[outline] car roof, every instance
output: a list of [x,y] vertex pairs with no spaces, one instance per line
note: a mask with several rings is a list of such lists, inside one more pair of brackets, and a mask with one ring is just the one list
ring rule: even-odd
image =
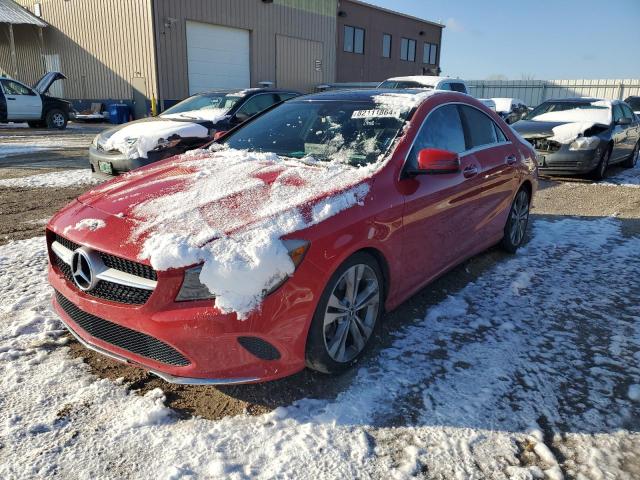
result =
[[[397,95],[401,94],[408,95],[424,95],[426,90],[418,88],[395,89],[383,88],[378,88],[374,89],[350,89],[330,90],[322,92],[305,95],[292,100],[293,101],[328,100],[373,101],[373,97],[383,94],[388,94]],[[433,94],[454,93],[447,91],[435,91],[429,93]]]
[[418,83],[422,85],[434,87],[443,81],[455,81],[459,82],[464,83],[464,80],[447,77],[434,76],[418,75],[413,76],[402,76],[389,78],[384,81],[410,81]]
[[259,93],[294,93],[300,95],[301,93],[294,90],[290,90],[273,88],[268,88],[254,87],[256,88],[234,89],[212,89],[196,93],[196,95],[219,94],[228,94],[247,95],[247,96]]
[[575,103],[586,102],[596,102],[600,101],[607,102],[614,102],[613,100],[609,100],[601,98],[589,97],[569,97],[567,98],[552,98],[544,100],[544,102],[550,102],[548,101],[559,102]]

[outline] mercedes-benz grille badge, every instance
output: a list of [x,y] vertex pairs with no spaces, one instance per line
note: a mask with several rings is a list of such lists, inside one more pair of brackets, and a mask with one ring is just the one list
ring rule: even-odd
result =
[[84,291],[88,291],[94,288],[98,281],[95,270],[90,257],[81,247],[73,252],[71,262],[71,273],[74,281],[80,290]]

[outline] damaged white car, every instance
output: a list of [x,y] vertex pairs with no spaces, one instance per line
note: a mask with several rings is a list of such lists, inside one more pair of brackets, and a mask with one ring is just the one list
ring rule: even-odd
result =
[[546,101],[537,107],[522,120],[512,125],[517,132],[533,145],[537,152],[537,160],[540,173],[554,175],[590,174],[596,179],[604,178],[610,165],[619,164],[630,169],[637,164],[640,145],[640,121],[626,102],[587,98],[568,98]]

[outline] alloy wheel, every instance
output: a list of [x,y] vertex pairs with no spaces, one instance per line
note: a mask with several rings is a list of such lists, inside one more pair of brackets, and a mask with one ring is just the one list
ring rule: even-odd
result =
[[528,221],[529,211],[529,200],[527,192],[524,190],[520,190],[517,195],[512,208],[510,216],[510,231],[509,231],[511,243],[515,246],[520,245],[524,238]]
[[57,127],[61,128],[64,124],[64,118],[63,114],[59,113],[55,113],[52,117],[53,124]]
[[374,329],[381,300],[381,291],[378,279],[373,269],[366,264],[358,264],[349,268],[339,279],[330,295],[324,317],[324,340],[327,353],[336,362],[345,363],[354,359],[364,348]]

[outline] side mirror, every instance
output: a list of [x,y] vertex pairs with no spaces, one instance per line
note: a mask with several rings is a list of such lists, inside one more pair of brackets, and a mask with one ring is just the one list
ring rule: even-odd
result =
[[234,117],[235,121],[239,124],[240,123],[242,123],[249,119],[251,117],[247,114],[242,112],[237,112]]
[[214,134],[213,139],[215,141],[216,141],[220,139],[222,137],[228,132],[226,131],[218,131]]
[[623,117],[616,121],[616,125],[624,126],[629,125],[632,123],[631,119],[629,118]]
[[419,151],[417,162],[417,169],[408,173],[416,175],[419,174],[442,174],[455,173],[460,171],[460,161],[457,153],[441,149],[433,148],[428,148]]

